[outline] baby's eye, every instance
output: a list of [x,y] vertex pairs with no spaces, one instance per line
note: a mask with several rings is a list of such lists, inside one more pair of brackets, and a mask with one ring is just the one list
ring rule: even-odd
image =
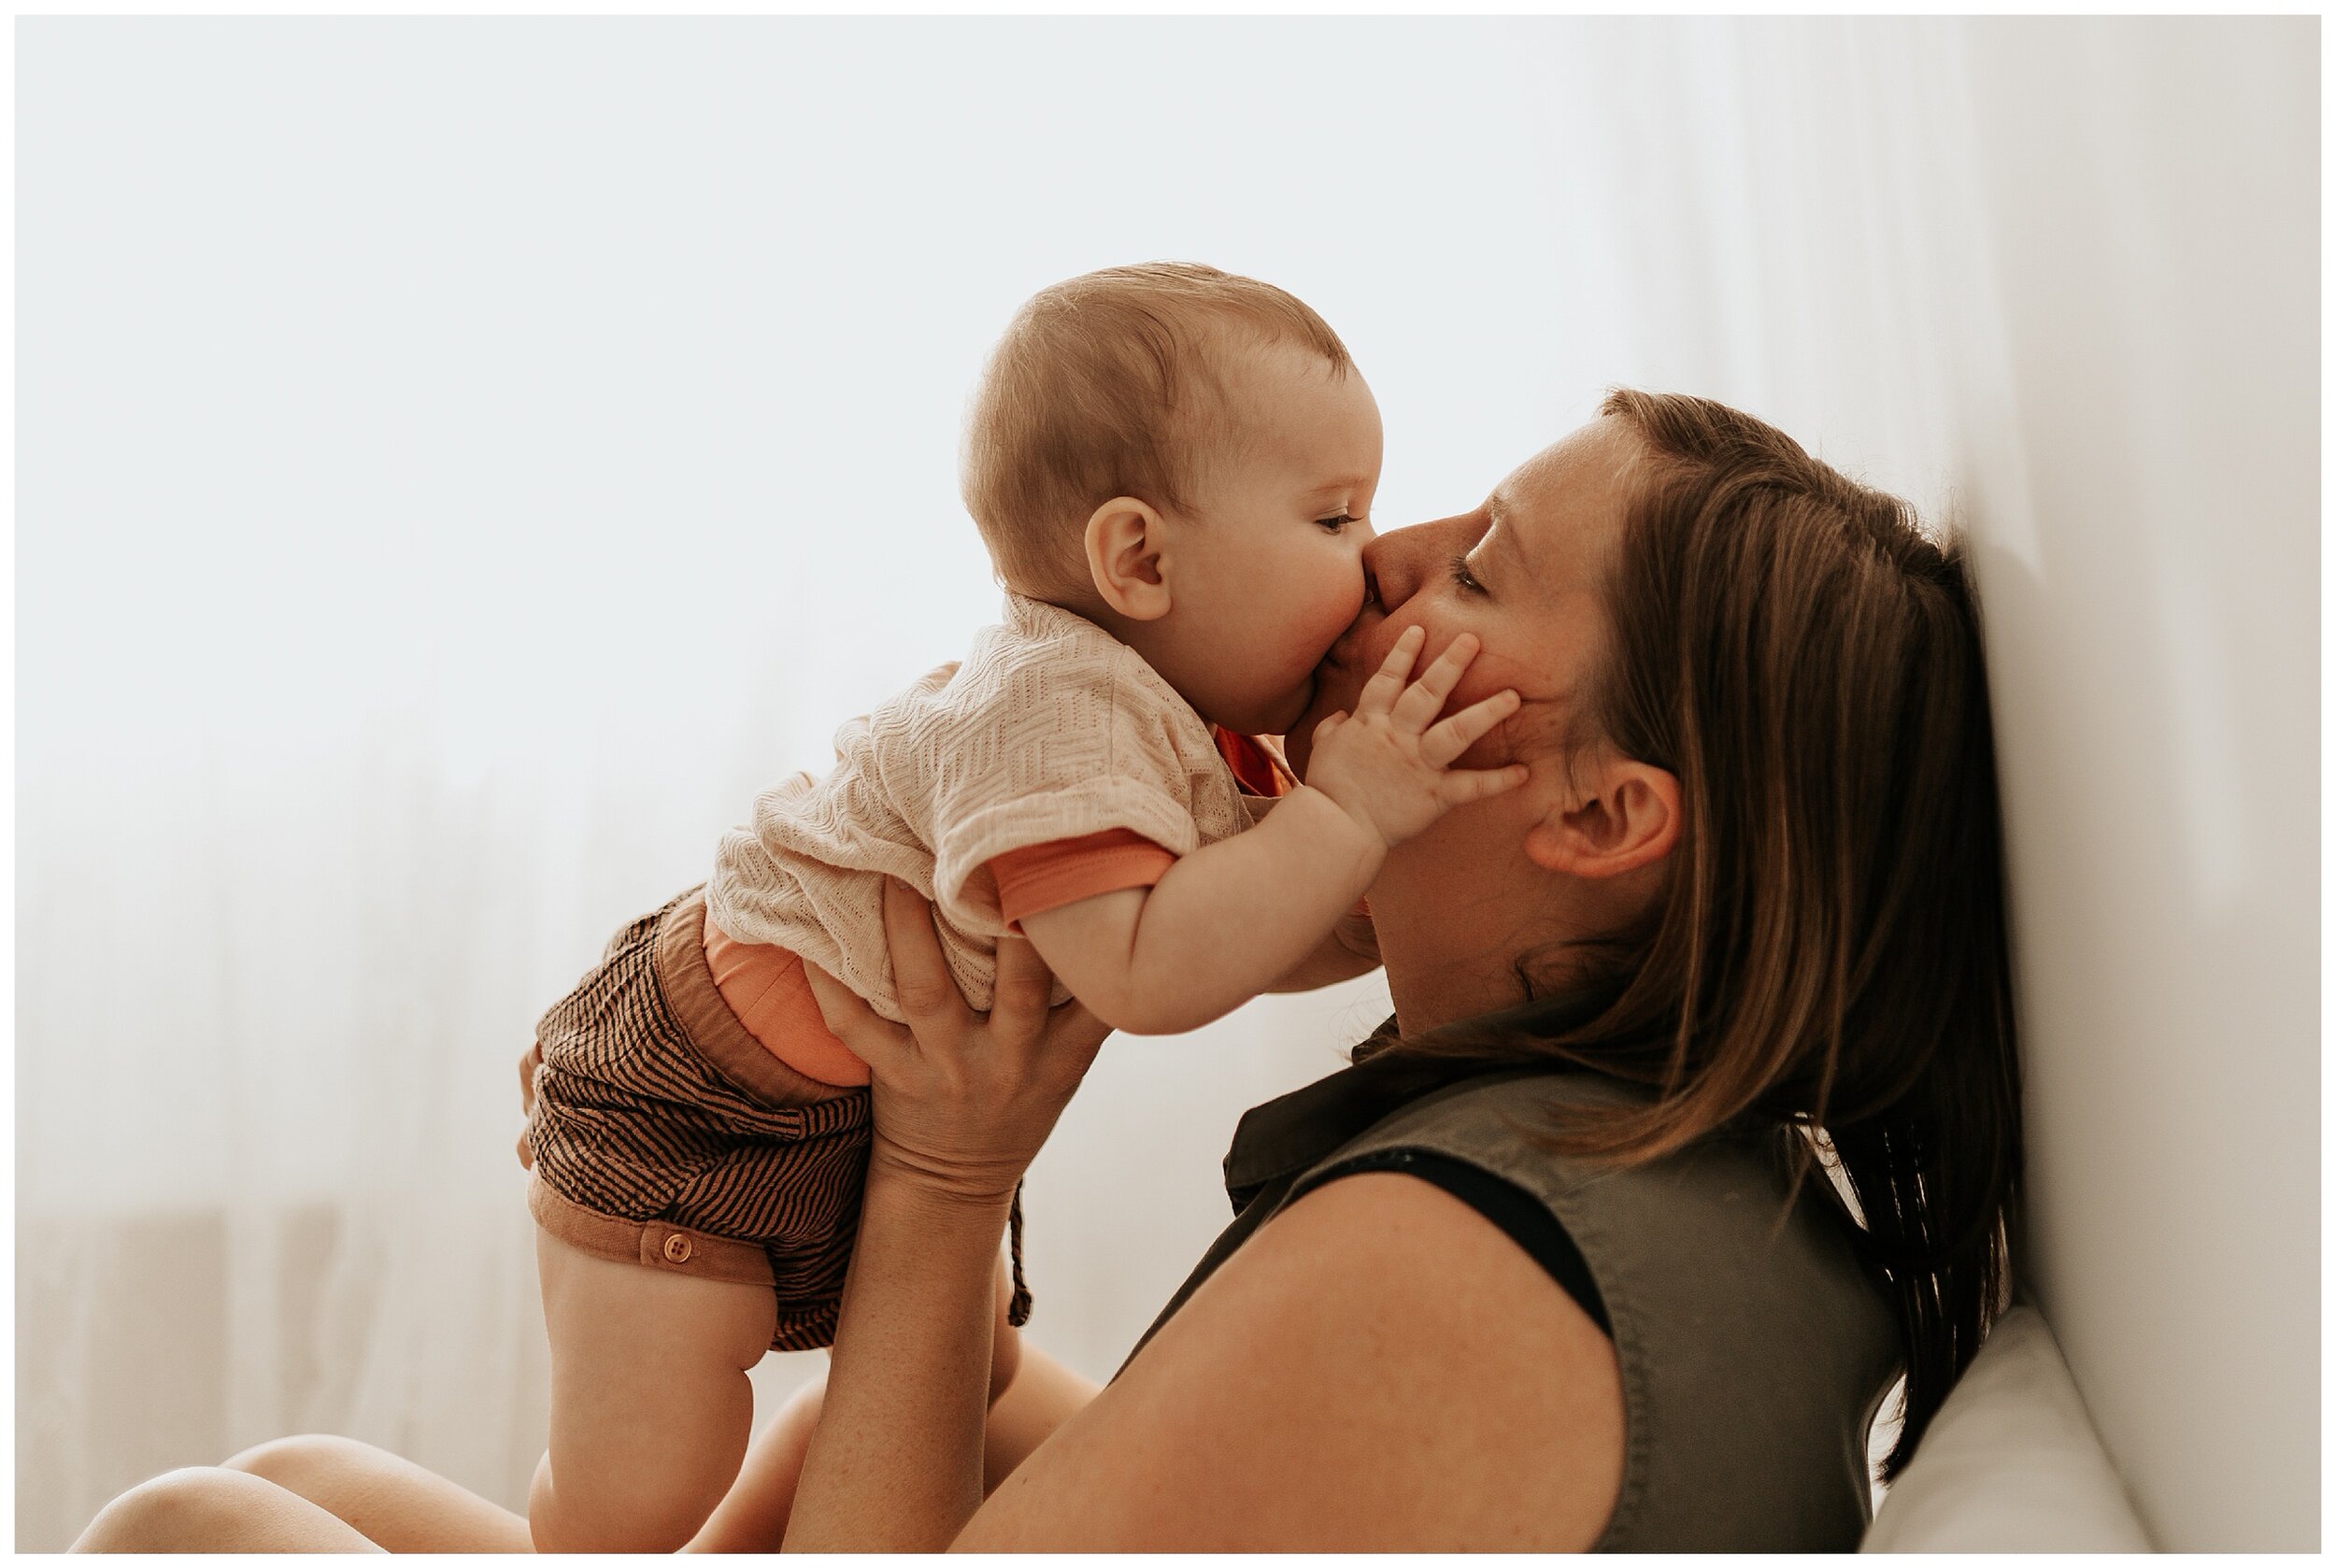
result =
[[1464,556],[1455,554],[1449,562],[1452,579],[1457,587],[1465,592],[1481,596],[1487,592],[1471,572]]
[[1342,514],[1316,520],[1318,525],[1333,535],[1341,533],[1351,523],[1358,520],[1350,515]]

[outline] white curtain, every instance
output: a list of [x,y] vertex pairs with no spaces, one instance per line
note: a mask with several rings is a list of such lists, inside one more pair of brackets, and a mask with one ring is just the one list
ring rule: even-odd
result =
[[[1199,258],[1294,289],[1346,335],[1387,415],[1381,529],[1463,508],[1621,382],[1737,400],[1934,511],[2023,477],[2016,352],[2032,324],[2000,238],[2035,215],[2008,201],[1993,111],[2056,93],[2009,23],[1522,21],[30,20],[18,28],[17,1544],[53,1549],[121,1488],[294,1430],[336,1431],[382,1444],[515,1506],[543,1440],[546,1364],[519,1166],[516,1059],[532,1025],[621,922],[705,875],[714,840],[769,779],[825,763],[833,727],[962,648],[997,599],[953,483],[957,418],[983,351],[1021,297],[1056,278],[1129,259]],[[1106,1376],[1227,1215],[1217,1164],[1242,1107],[1325,1073],[1387,1007],[1378,980],[1253,1005],[1188,1039],[1113,1042],[1033,1174],[1027,1205],[1037,1341]],[[2179,54],[2163,23],[2095,21],[2029,37],[2106,76]],[[2147,148],[2098,199],[2111,223],[2151,192]],[[2095,156],[2101,130],[2050,118],[2037,158]],[[817,1367],[791,1356],[757,1374],[768,1398]]]

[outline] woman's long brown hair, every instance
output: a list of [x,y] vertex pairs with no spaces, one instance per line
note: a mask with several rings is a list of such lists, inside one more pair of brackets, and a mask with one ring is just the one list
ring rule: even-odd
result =
[[1902,501],[1850,481],[1770,425],[1707,399],[1617,390],[1601,408],[1643,435],[1651,460],[1604,588],[1613,646],[1588,716],[1607,744],[1677,776],[1684,820],[1663,896],[1642,928],[1568,948],[1553,982],[1517,966],[1529,1007],[1479,1037],[1462,1026],[1388,1047],[1389,1056],[1561,1059],[1650,1087],[1648,1105],[1559,1127],[1556,1147],[1575,1154],[1635,1164],[1750,1118],[1781,1125],[1798,1189],[1827,1142],[1853,1196],[1858,1245],[1894,1299],[1908,1355],[1903,1428],[1884,1469],[1895,1477],[2006,1300],[2009,1219],[2021,1176],[2019,1083],[2004,905],[2000,813],[1987,681],[1973,588],[1960,546],[1932,544]]

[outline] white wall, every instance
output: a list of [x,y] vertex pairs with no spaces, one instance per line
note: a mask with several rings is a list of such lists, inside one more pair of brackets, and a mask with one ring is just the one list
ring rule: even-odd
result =
[[2072,23],[1969,27],[1967,42],[2021,453],[1971,475],[1992,632],[2028,1033],[2035,1290],[2144,1520],[2163,1547],[2315,1550],[2320,1543],[2319,595],[2319,24],[2297,20],[2138,24],[2103,39]]
[[2006,799],[2027,1075],[2032,1234],[2025,1270],[2143,1518],[2161,1547],[2312,1550],[2319,1541],[2319,308],[2318,21],[2097,20],[1620,25],[1599,36],[1610,70],[1570,122],[1612,149],[1613,251],[1637,347],[1618,376],[1735,400],[1808,439],[1831,459],[1967,526],[1976,540]]
[[[1460,508],[1620,381],[1726,397],[1972,530],[1979,543],[2010,809],[2030,1091],[2035,1287],[2145,1522],[2169,1547],[2315,1545],[2317,1409],[2315,21],[112,21],[31,20],[18,30],[18,1490],[20,1546],[60,1546],[120,1486],[300,1427],[363,1435],[515,1503],[542,1436],[543,1356],[518,1192],[511,1061],[529,1023],[615,924],[691,879],[760,781],[819,761],[834,723],[959,648],[995,605],[950,478],[956,414],[982,348],[1023,293],[1056,277],[1134,256],[1206,258],[1295,288],[1347,335],[1388,415],[1382,527]],[[1323,1072],[1385,1002],[1366,981],[1318,997],[1264,1000],[1193,1040],[1110,1049],[1033,1173],[1029,1209],[1039,1341],[1106,1374],[1224,1215],[1215,1165],[1240,1107]],[[808,1372],[796,1357],[768,1364],[765,1393]]]

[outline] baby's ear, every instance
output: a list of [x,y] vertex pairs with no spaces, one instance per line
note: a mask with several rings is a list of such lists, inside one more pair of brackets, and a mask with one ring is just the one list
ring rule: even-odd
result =
[[1165,520],[1154,506],[1136,498],[1122,496],[1106,501],[1091,513],[1084,535],[1086,559],[1096,592],[1110,611],[1132,620],[1150,621],[1164,616],[1172,606],[1167,573]]

